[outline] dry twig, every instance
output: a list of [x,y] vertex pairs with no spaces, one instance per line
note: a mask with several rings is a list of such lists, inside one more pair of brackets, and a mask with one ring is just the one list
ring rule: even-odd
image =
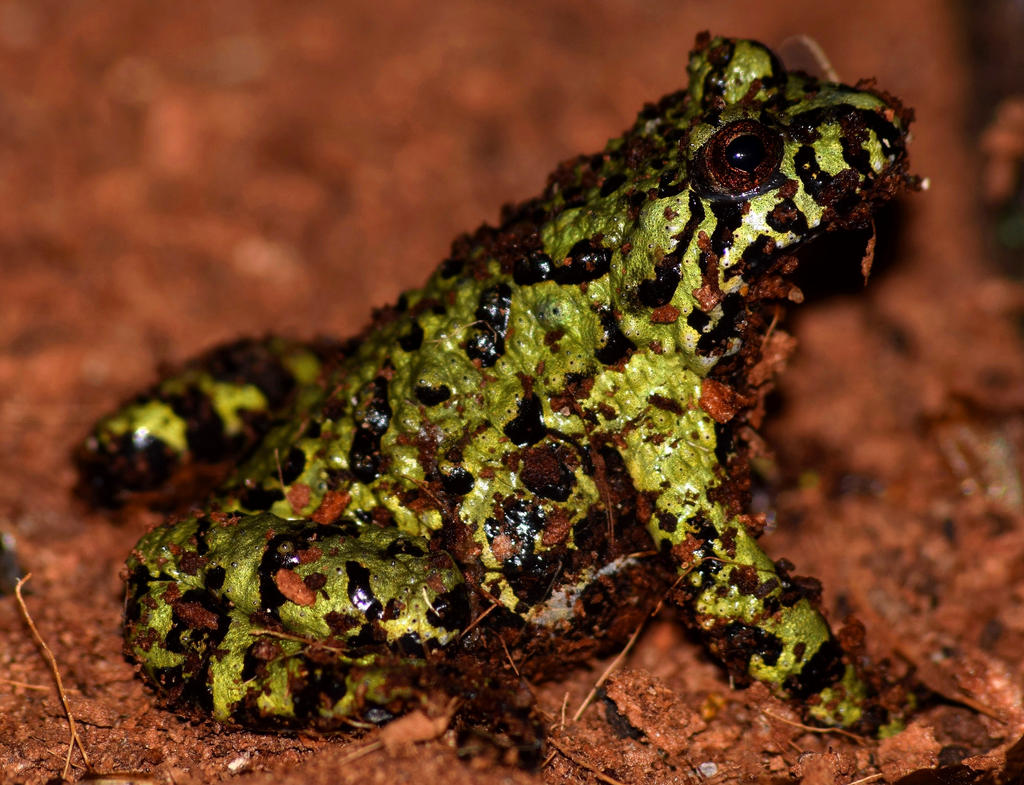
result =
[[40,634],[27,608],[22,593],[22,587],[31,577],[31,572],[18,580],[15,589],[16,599],[23,618],[31,633],[34,641],[42,653],[50,669],[56,683],[57,689],[69,726],[69,743],[62,778],[66,780],[70,770],[73,751],[77,745],[87,771],[91,771],[91,767],[86,750],[78,734],[74,717],[70,707],[56,660],[52,652]]

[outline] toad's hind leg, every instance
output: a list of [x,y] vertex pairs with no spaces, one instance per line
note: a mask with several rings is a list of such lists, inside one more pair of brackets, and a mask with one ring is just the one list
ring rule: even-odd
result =
[[428,653],[452,643],[469,621],[469,600],[461,575],[447,554],[429,551],[426,539],[371,525],[323,525],[264,514],[245,516],[203,515],[160,527],[146,534],[132,552],[126,609],[126,650],[141,663],[144,672],[180,709],[210,712],[217,719],[259,728],[340,728],[361,720],[381,722],[425,700],[432,682]]
[[[186,363],[97,423],[75,454],[81,477],[79,490],[93,501],[106,506],[117,506],[136,493],[157,491],[174,497],[189,491],[202,492],[222,478],[214,469],[241,457],[250,450],[284,411],[301,404],[302,393],[316,395],[313,385],[319,375],[323,359],[340,351],[334,344],[306,344],[270,337],[261,339],[246,339],[218,346]],[[147,501],[159,504],[158,493],[150,494]]]

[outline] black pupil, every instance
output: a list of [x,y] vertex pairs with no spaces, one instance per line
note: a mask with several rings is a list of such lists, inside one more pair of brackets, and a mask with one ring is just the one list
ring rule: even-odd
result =
[[753,175],[758,166],[765,160],[766,154],[765,145],[759,136],[752,134],[742,134],[729,142],[724,151],[726,161],[730,167],[742,171],[749,175]]

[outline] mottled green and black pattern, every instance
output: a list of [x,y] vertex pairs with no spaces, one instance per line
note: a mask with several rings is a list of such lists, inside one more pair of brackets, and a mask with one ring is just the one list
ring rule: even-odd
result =
[[476,722],[488,711],[515,713],[515,678],[502,668],[508,653],[529,677],[620,643],[666,592],[738,681],[761,680],[778,695],[803,701],[808,716],[821,723],[875,732],[891,719],[821,616],[807,582],[795,582],[759,549],[745,519],[749,419],[768,388],[754,373],[775,301],[790,291],[782,276],[794,266],[788,252],[824,230],[866,225],[874,208],[909,183],[904,146],[908,114],[888,95],[787,73],[769,50],[751,41],[703,38],[689,60],[690,87],[643,109],[634,126],[600,152],[560,165],[540,198],[506,209],[499,224],[460,238],[423,288],[406,293],[354,342],[305,348],[271,339],[213,351],[100,424],[81,452],[87,484],[107,500],[165,484],[173,474],[234,457],[235,467],[200,514],[169,522],[144,536],[132,551],[126,622],[127,650],[176,703],[250,726],[342,728],[360,721],[382,721],[444,692],[459,695]]

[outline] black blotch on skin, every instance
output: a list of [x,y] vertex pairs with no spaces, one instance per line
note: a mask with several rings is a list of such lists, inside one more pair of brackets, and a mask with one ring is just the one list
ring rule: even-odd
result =
[[635,191],[628,196],[627,203],[632,217],[636,217],[639,210],[648,199],[648,193],[644,191]]
[[346,639],[347,647],[353,652],[359,651],[362,653],[368,653],[376,649],[379,642],[377,633],[375,631],[375,625],[368,623],[363,623],[355,634],[349,635]]
[[81,449],[74,456],[82,479],[79,490],[98,505],[106,507],[118,507],[122,501],[121,494],[126,491],[142,491],[155,489],[163,485],[179,466],[181,456],[162,440],[150,434],[136,430],[102,441],[96,451]]
[[621,331],[618,321],[611,309],[604,308],[598,313],[604,336],[603,344],[595,353],[595,357],[605,365],[615,365],[632,354],[636,347]]
[[[869,139],[868,128],[870,122],[883,119],[876,113],[871,111],[857,110],[851,108],[838,117],[842,131],[841,146],[844,162],[850,167],[869,180],[873,179],[874,175],[869,152],[861,144]],[[883,125],[889,125],[889,133],[896,131],[894,127],[883,121]],[[890,138],[889,143],[895,140],[899,136]],[[884,134],[884,129],[878,129]]]
[[721,642],[723,660],[730,663],[743,662],[745,666],[754,655],[758,655],[767,666],[771,667],[775,665],[784,648],[781,640],[775,635],[763,629],[738,622],[731,622],[725,627]]
[[[688,249],[699,225],[703,222],[706,213],[703,202],[697,194],[691,190],[688,197],[688,206],[689,216],[683,228],[676,237],[677,243],[673,251],[655,265],[655,279],[642,281],[638,289],[638,296],[642,304],[652,308],[662,306],[670,302],[674,295],[680,279],[680,269],[682,257]],[[681,185],[687,185],[685,180]]]
[[380,452],[381,438],[389,427],[392,411],[387,398],[388,386],[387,379],[379,375],[368,386],[368,397],[357,410],[362,413],[357,421],[349,456],[351,472],[362,482],[369,483],[378,478],[382,457]]
[[399,537],[392,541],[383,552],[384,557],[391,558],[401,554],[417,557],[421,557],[425,555],[425,551],[414,542],[406,537]]
[[785,689],[796,699],[802,700],[818,693],[841,679],[845,671],[842,649],[835,640],[831,638],[823,643],[798,674],[789,677],[784,684]]
[[841,146],[844,162],[849,166],[861,174],[869,176],[873,175],[873,171],[871,165],[869,152],[857,142],[850,138],[844,135],[841,140]]
[[[203,589],[189,589],[171,606],[184,605],[197,605],[212,615],[216,620],[216,627],[210,628],[204,623],[197,627],[189,623],[188,614],[183,617],[176,608],[172,614],[172,623],[162,645],[170,652],[185,653],[187,661],[197,656],[202,664],[207,662],[214,649],[224,640],[230,626],[229,604],[224,600]],[[199,678],[205,679],[205,667],[198,667]],[[187,636],[183,642],[182,637],[186,632]]]
[[[208,713],[213,711],[213,695],[207,683],[207,676],[205,664],[208,658],[204,657],[201,666],[189,677],[184,677],[183,665],[161,670],[160,675],[172,680],[176,687],[174,694],[179,702],[198,706],[203,711]],[[160,680],[161,687],[165,683]]]
[[609,272],[612,255],[611,250],[590,239],[583,239],[574,244],[563,264],[554,267],[550,278],[560,284],[569,285],[582,283],[598,279]]
[[[182,455],[161,441],[137,431],[115,437],[108,434],[102,436],[98,450],[80,449],[76,457],[82,475],[81,490],[103,506],[116,506],[122,502],[124,492],[157,489],[168,480],[180,466]],[[242,410],[246,426],[243,434],[228,436],[210,398],[193,381],[179,394],[165,397],[158,385],[136,398],[133,405],[163,399],[185,421],[189,460],[216,463],[243,451],[260,437],[272,420],[267,411]],[[280,360],[280,347],[273,341],[247,339],[211,350],[185,366],[182,373],[204,371],[217,381],[239,386],[255,385],[263,394],[271,411],[285,404],[295,385],[295,379]]]
[[620,172],[611,175],[603,182],[599,192],[601,197],[606,197],[622,186],[626,181],[626,175]]
[[431,603],[432,609],[428,610],[427,618],[431,625],[448,630],[461,630],[469,624],[471,616],[469,597],[465,584],[460,583],[448,591],[440,593]]
[[299,564],[298,552],[308,547],[308,532],[313,533],[316,529],[307,528],[287,530],[270,539],[266,544],[257,572],[260,584],[260,609],[277,619],[277,609],[287,600],[277,587],[275,577],[280,568],[292,569]]
[[543,421],[543,409],[540,399],[532,392],[523,396],[518,403],[518,412],[515,418],[506,424],[503,429],[504,434],[515,444],[520,447],[531,445],[541,440],[548,433]]
[[451,397],[451,391],[447,386],[442,384],[435,387],[427,385],[417,385],[414,389],[414,394],[421,403],[427,406],[433,406],[442,403]]
[[732,245],[734,232],[743,224],[743,209],[746,203],[742,201],[718,201],[711,204],[712,213],[716,219],[715,226],[710,239],[712,253],[721,258]]
[[681,256],[686,253],[698,228],[706,217],[706,210],[703,201],[696,192],[691,190],[688,196],[688,208],[689,216],[680,233],[676,236],[677,244],[674,252]]
[[419,635],[414,632],[409,632],[399,637],[394,645],[394,649],[402,655],[423,658],[426,653]]
[[[687,520],[687,528],[702,545],[692,551],[691,557],[697,564],[693,571],[701,577],[701,588],[708,588],[717,582],[716,576],[724,567],[721,560],[714,558],[714,549],[720,535],[712,523],[702,515],[698,514]],[[667,544],[668,540],[663,541]]]
[[454,277],[461,273],[465,262],[460,258],[449,257],[442,262],[439,268],[439,273],[442,278],[449,279]]
[[668,255],[656,264],[654,269],[655,275],[654,280],[646,279],[641,282],[638,288],[638,298],[643,305],[653,308],[662,306],[670,302],[676,290],[681,279],[680,258],[674,253]]
[[719,43],[709,54],[709,61],[712,67],[704,78],[702,104],[708,106],[724,95],[727,87],[727,83],[725,75],[726,69],[734,54],[734,46],[732,42],[726,41]]
[[295,385],[295,380],[267,341],[256,339],[245,339],[231,344],[214,349],[197,360],[196,365],[204,366],[215,380],[242,386],[251,384],[259,388],[266,398],[270,408],[277,408],[288,398]]
[[793,199],[789,198],[780,201],[766,217],[766,222],[773,230],[781,233],[790,232],[800,235],[807,233],[808,229],[806,218],[797,206]]
[[821,135],[820,128],[825,123],[832,122],[834,113],[830,108],[818,108],[796,114],[791,118],[788,131],[792,139],[803,145],[811,145],[820,139]]
[[687,528],[695,538],[703,544],[693,551],[695,558],[706,558],[714,555],[714,544],[718,538],[719,534],[713,523],[701,514],[697,514],[687,520]]
[[[532,553],[521,558],[522,566],[518,568],[506,563],[502,570],[509,582],[516,597],[525,603],[526,609],[539,603],[549,597],[554,578],[562,568],[562,554],[550,551],[538,554]],[[517,610],[516,613],[524,613],[524,610]]]
[[549,255],[542,251],[533,250],[527,256],[516,259],[513,270],[513,279],[516,284],[522,286],[537,284],[551,279],[553,267],[553,263]]
[[513,500],[505,504],[501,520],[487,518],[484,523],[484,531],[490,544],[499,536],[506,537],[513,552],[502,563],[502,572],[517,597],[527,606],[535,605],[546,597],[551,588],[553,576],[561,569],[561,555],[550,551],[535,553],[535,542],[547,523],[547,515],[542,507],[530,504],[522,500]]
[[[671,128],[664,133],[663,140],[668,146],[677,146],[683,139],[688,137],[688,131],[677,126]],[[716,119],[719,113],[712,113]]]
[[207,515],[199,515],[196,520],[196,527],[194,537],[196,548],[196,552],[199,556],[203,556],[207,554],[209,550],[209,543],[207,539],[207,535],[210,529],[212,522],[212,518]]
[[210,398],[198,388],[189,387],[184,393],[171,397],[168,401],[173,411],[186,422],[186,437],[190,452],[196,460],[212,462],[222,459],[231,449],[231,441],[224,431],[223,423]]
[[346,679],[347,666],[340,663],[323,665],[304,655],[303,664],[304,679],[295,679],[289,685],[292,696],[294,713],[297,720],[319,718],[322,707],[326,704],[332,705],[343,698],[347,692]]
[[837,173],[833,178],[829,187],[823,195],[825,202],[840,216],[850,215],[861,203],[860,189],[861,181],[855,170],[847,168]]
[[347,593],[352,604],[357,608],[371,621],[379,620],[383,611],[383,606],[379,599],[374,595],[370,585],[370,574],[368,568],[356,561],[350,560],[345,563],[346,574],[348,579]]
[[748,280],[753,280],[761,273],[769,269],[776,259],[775,253],[777,245],[775,240],[770,236],[761,234],[757,236],[745,249],[739,263],[731,266],[726,272],[726,279],[741,274],[745,275]]
[[744,305],[742,296],[736,292],[725,295],[721,303],[722,315],[712,329],[704,333],[698,341],[697,352],[702,355],[709,356],[722,353],[728,348],[730,338],[738,334],[738,321],[744,312]]
[[689,326],[699,333],[703,332],[704,330],[710,322],[710,317],[705,313],[696,308],[688,314],[686,321]]
[[522,568],[527,557],[533,554],[535,541],[546,525],[547,517],[543,507],[521,500],[515,499],[506,503],[501,520],[490,517],[485,520],[484,531],[489,543],[493,544],[494,540],[500,536],[508,538],[514,544],[514,552],[505,559],[501,564]]
[[680,177],[678,169],[671,169],[662,173],[659,179],[659,183],[657,193],[657,198],[668,198],[677,195],[687,188],[688,182],[687,178],[676,179]]
[[716,436],[715,453],[716,460],[720,466],[727,466],[730,457],[734,448],[734,435],[735,427],[730,423],[721,423],[715,422],[714,427],[714,431]]
[[581,206],[586,203],[586,193],[582,185],[574,185],[564,191],[562,194],[564,202],[563,209],[569,209]]
[[504,353],[511,301],[511,289],[507,284],[501,283],[482,291],[475,315],[477,321],[470,330],[465,351],[470,360],[478,360],[483,368],[493,366]]
[[227,572],[223,566],[217,565],[207,570],[204,577],[205,586],[212,591],[219,591],[223,586]]
[[247,682],[255,678],[266,665],[266,661],[257,655],[264,643],[258,639],[247,648],[243,657],[243,663],[240,676],[242,682]]
[[860,110],[856,113],[859,120],[869,129],[875,133],[884,150],[891,153],[902,148],[904,143],[902,134],[898,128],[877,111]]
[[424,335],[424,331],[418,321],[413,320],[410,325],[408,332],[402,336],[398,338],[398,343],[401,348],[409,353],[417,350],[421,347]]
[[443,472],[439,472],[443,489],[448,494],[461,496],[470,492],[475,485],[475,479],[471,473],[461,466],[454,466],[447,473]]
[[664,511],[658,511],[656,515],[659,530],[670,534],[676,531],[678,524],[678,520],[676,516]]
[[822,170],[818,162],[813,147],[806,145],[799,148],[794,158],[797,173],[807,193],[816,201],[820,201],[821,193],[832,183],[832,175]]
[[268,511],[273,504],[285,498],[281,488],[272,488],[268,489],[261,486],[255,486],[246,489],[241,492],[239,496],[239,502],[244,509],[254,511]]
[[607,536],[607,521],[602,525],[600,521],[595,520],[590,516],[580,518],[574,523],[572,528],[573,542],[578,550],[584,552],[597,552],[604,547]]
[[286,458],[281,465],[281,480],[285,486],[291,485],[301,474],[305,467],[306,463],[306,456],[304,452],[296,446],[292,446],[290,449]]

